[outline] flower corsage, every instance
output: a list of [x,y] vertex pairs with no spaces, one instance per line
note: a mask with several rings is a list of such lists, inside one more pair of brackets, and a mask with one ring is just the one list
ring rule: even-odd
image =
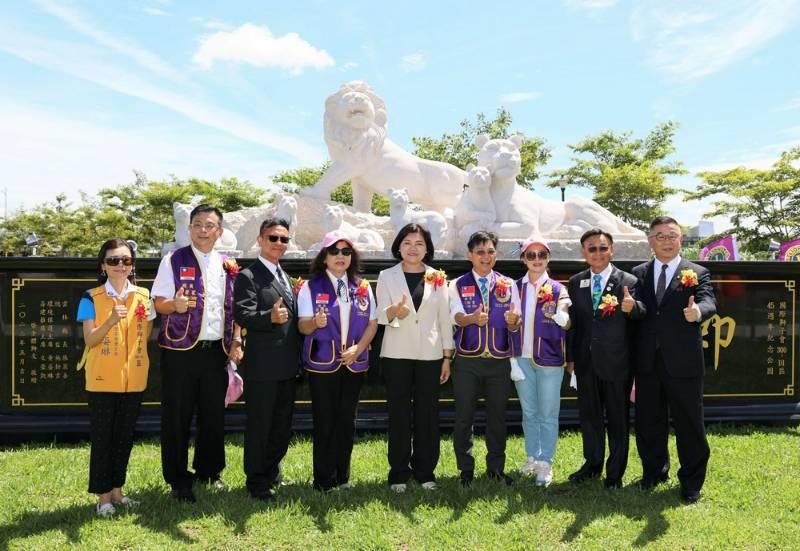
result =
[[305,282],[300,276],[295,278],[290,278],[290,284],[292,288],[293,292],[295,296],[299,295],[302,287]]
[[240,268],[238,264],[235,259],[231,258],[226,258],[223,262],[223,267],[226,272],[232,277],[236,277],[239,272]]
[[368,298],[369,294],[369,282],[365,279],[361,279],[355,293],[356,298],[360,299],[364,299]]
[[509,293],[511,285],[513,285],[513,281],[506,277],[501,277],[496,281],[495,286],[495,292],[497,297],[500,298],[505,297]]
[[135,317],[140,320],[146,320],[148,313],[147,309],[143,303],[139,301],[134,311]]
[[430,272],[426,273],[424,279],[426,284],[432,285],[434,290],[445,285],[447,277],[445,272],[442,270],[436,270],[438,271]]
[[554,297],[552,285],[549,283],[545,283],[539,288],[537,296],[538,300],[538,303],[542,304],[548,302],[552,301]]
[[698,285],[698,277],[694,270],[690,269],[680,271],[680,283],[683,289],[687,289]]
[[611,315],[616,311],[618,304],[618,298],[610,293],[602,296],[600,304],[599,303],[598,308],[601,311],[603,319],[604,318]]

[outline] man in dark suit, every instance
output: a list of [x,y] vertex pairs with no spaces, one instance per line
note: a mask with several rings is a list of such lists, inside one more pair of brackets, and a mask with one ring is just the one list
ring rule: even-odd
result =
[[629,440],[630,355],[629,350],[630,321],[641,319],[645,314],[645,307],[636,297],[636,278],[610,264],[613,254],[613,236],[601,229],[594,228],[585,232],[581,238],[582,255],[590,267],[569,279],[568,291],[572,301],[569,314],[572,324],[567,337],[567,371],[576,373],[579,413],[585,463],[581,468],[569,476],[570,482],[580,482],[602,474],[605,453],[606,428],[604,416],[608,424],[609,455],[606,465],[605,487],[620,488],[627,463]]
[[296,378],[300,356],[300,339],[297,327],[296,302],[289,278],[278,264],[289,243],[289,223],[281,219],[269,218],[262,223],[257,240],[261,248],[260,256],[253,264],[239,273],[234,286],[234,314],[245,338],[246,353],[242,369],[245,386],[246,424],[244,444],[244,465],[247,489],[253,498],[266,501],[271,498],[271,489],[280,482],[280,462],[287,452],[290,438]]
[[708,269],[681,258],[681,230],[674,218],[659,216],[651,222],[648,240],[656,258],[633,269],[633,273],[637,278],[641,298],[647,309],[646,316],[639,325],[636,343],[635,375],[636,387],[636,433],[637,445],[643,468],[642,488],[647,489],[667,480],[669,467],[668,440],[670,413],[673,420],[680,466],[678,476],[681,486],[681,496],[685,503],[694,503],[700,498],[710,453],[705,433],[703,410],[704,363],[700,322],[716,314],[716,303]]

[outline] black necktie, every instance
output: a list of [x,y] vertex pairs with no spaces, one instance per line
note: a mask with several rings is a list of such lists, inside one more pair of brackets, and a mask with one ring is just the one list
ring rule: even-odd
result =
[[659,276],[656,288],[656,296],[657,304],[660,304],[664,296],[666,289],[666,273],[669,265],[662,264],[661,272]]
[[292,291],[291,287],[286,280],[285,276],[280,267],[276,265],[276,275],[281,285],[285,292],[283,297],[287,299],[287,303],[291,306],[293,301]]

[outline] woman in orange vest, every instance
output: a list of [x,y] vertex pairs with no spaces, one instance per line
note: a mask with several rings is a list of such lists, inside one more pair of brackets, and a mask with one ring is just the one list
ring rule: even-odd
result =
[[132,446],[134,430],[147,380],[149,366],[147,344],[155,311],[151,306],[148,290],[133,284],[135,253],[128,241],[120,239],[111,239],[102,244],[98,256],[99,286],[85,292],[79,304],[77,320],[83,324],[83,333],[86,346],[81,365],[85,363],[90,422],[91,445],[89,479],[89,492],[98,494],[97,513],[99,517],[108,517],[116,512],[115,506],[133,507],[139,503],[122,493]]

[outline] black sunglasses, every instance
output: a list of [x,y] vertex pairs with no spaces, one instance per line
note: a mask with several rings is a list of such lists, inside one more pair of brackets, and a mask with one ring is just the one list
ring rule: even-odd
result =
[[284,244],[288,244],[290,242],[291,238],[292,237],[287,236],[269,235],[267,237],[269,241],[274,243],[280,240],[280,242]]
[[340,253],[344,256],[351,256],[353,252],[353,249],[349,247],[341,248],[342,249],[332,246],[327,248],[328,254],[332,256],[336,256],[340,254]]
[[590,246],[586,248],[589,253],[595,253],[599,251],[599,252],[603,253],[608,252],[610,248],[607,246]]
[[104,258],[104,263],[110,266],[118,266],[121,262],[125,266],[131,266],[133,263],[133,258],[129,256],[113,256]]
[[524,256],[527,261],[533,261],[537,259],[537,258],[541,260],[545,260],[549,257],[549,253],[546,251],[540,251],[536,252],[532,251],[527,251]]

